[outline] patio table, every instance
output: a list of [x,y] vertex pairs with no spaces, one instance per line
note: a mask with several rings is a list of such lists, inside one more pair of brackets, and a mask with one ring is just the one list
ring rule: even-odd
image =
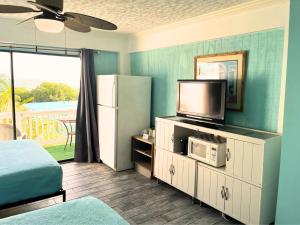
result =
[[59,121],[63,123],[64,127],[66,128],[67,134],[67,140],[64,148],[64,152],[69,141],[70,138],[70,146],[71,146],[73,138],[76,134],[75,130],[73,129],[73,125],[76,124],[76,119],[60,119]]

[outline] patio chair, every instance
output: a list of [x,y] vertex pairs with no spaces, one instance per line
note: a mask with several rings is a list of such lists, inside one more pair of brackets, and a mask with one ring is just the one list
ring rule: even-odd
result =
[[[14,129],[12,125],[8,124],[0,124],[0,140],[13,140],[14,138],[13,128]],[[26,139],[26,135],[21,132],[17,127],[16,129],[16,133],[17,139]]]

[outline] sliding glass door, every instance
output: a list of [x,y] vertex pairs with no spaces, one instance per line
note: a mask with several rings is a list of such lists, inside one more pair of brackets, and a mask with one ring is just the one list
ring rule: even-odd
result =
[[[62,56],[39,54],[24,53],[12,52],[12,61],[14,88],[15,116],[16,126],[15,130],[17,139],[31,139],[38,142],[58,161],[70,159],[74,158],[75,132],[75,126],[77,102],[79,91],[81,62],[79,57]],[[13,101],[9,98],[7,103],[9,108]],[[10,117],[12,118],[12,111],[10,111]],[[10,118],[7,123],[12,123]],[[1,97],[0,101],[5,99]],[[10,70],[10,63],[8,67]]]
[[3,140],[13,140],[14,138],[14,134],[13,113],[12,89],[11,82],[11,57],[10,53],[6,52],[0,52],[0,141]]

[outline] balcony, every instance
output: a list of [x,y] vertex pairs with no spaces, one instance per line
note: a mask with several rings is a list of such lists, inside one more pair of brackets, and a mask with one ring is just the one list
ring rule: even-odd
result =
[[[76,109],[68,110],[38,111],[28,111],[16,112],[17,136],[18,139],[28,139],[35,140],[39,143],[57,160],[64,160],[69,159],[74,157],[74,146],[75,140],[73,140],[70,147],[70,140],[65,150],[65,144],[67,140],[67,129],[61,120],[71,120],[76,118]],[[12,124],[12,114],[4,112],[5,113],[0,113],[0,124]],[[66,124],[69,130],[72,127],[73,130],[75,130],[75,124]],[[12,139],[10,134],[7,134],[8,137],[5,139]]]
[[65,145],[63,144],[64,145],[60,145],[44,146],[44,148],[58,161],[66,160],[70,159],[72,159],[74,158],[74,154],[75,144],[71,144],[71,147],[69,144],[64,150]]

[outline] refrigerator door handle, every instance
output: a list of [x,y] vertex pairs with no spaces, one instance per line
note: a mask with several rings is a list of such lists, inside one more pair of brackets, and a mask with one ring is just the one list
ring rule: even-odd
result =
[[112,90],[112,104],[115,108],[116,105],[115,104],[115,87],[116,83],[114,79]]
[[97,104],[97,105],[102,107],[111,108],[117,110],[118,110],[118,107],[109,106],[101,104]]

